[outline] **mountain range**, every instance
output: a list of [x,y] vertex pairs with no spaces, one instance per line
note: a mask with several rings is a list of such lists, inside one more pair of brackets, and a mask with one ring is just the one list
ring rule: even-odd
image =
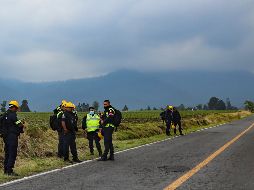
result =
[[0,100],[7,100],[16,99],[20,101],[27,99],[31,110],[42,111],[50,111],[60,104],[62,99],[66,99],[72,101],[76,104],[79,102],[91,103],[96,100],[102,105],[103,99],[110,99],[114,106],[121,109],[126,105],[133,110],[147,107],[148,105],[152,107],[163,107],[167,104],[193,106],[199,104],[204,104],[208,102],[210,97],[215,96],[224,100],[229,97],[233,106],[241,107],[246,99],[254,100],[254,90],[252,86],[254,81],[254,74],[246,72],[214,72],[194,71],[158,72],[141,72],[126,70],[120,71],[111,73],[107,75],[98,77],[63,81],[35,83],[4,79],[0,79]]

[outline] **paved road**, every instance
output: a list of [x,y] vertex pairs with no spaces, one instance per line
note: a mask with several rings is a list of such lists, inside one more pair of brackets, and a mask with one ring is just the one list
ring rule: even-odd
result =
[[[30,179],[2,187],[0,189],[13,190],[27,190],[31,189],[46,190],[77,190],[91,190],[95,189],[118,190],[124,189],[137,190],[151,189],[158,190],[163,189],[194,167],[226,143],[250,126],[254,121],[254,117],[252,116],[243,120],[235,122],[218,127],[191,134],[181,137],[121,153],[116,155],[116,161],[99,162],[95,161],[82,164],[76,167],[66,169],[53,173]],[[236,142],[178,188],[182,190],[194,189],[207,190],[211,189],[248,190],[254,190],[254,130],[253,128]]]

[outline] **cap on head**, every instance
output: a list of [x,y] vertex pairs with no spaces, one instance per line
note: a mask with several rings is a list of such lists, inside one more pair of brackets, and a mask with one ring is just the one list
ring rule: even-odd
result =
[[19,108],[19,103],[17,102],[19,101],[13,100],[9,102],[9,108],[13,107],[13,106],[17,108]]

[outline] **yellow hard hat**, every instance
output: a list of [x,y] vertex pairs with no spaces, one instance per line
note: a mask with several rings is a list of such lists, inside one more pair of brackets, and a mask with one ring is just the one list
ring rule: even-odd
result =
[[68,102],[66,100],[62,100],[61,105],[63,106]]
[[101,132],[98,132],[98,137],[101,139],[103,139],[103,136]]
[[9,102],[9,106],[14,106],[18,108],[19,108],[19,103],[15,100],[13,100]]
[[74,108],[74,104],[71,102],[66,102],[64,105],[64,107],[69,108]]
[[173,106],[170,106],[169,104],[168,109],[173,110]]
[[74,103],[72,103],[74,109],[76,109],[76,107]]

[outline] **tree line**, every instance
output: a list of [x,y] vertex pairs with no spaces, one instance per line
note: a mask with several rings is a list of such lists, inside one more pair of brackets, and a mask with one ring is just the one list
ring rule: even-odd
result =
[[[225,102],[221,99],[217,97],[211,97],[208,103],[206,104],[199,104],[193,107],[187,107],[182,104],[177,107],[180,110],[238,110],[238,108],[234,106],[233,107],[229,98],[227,98]],[[86,103],[78,103],[76,110],[80,112],[88,112],[89,110],[90,104]],[[31,112],[31,111],[28,104],[28,100],[23,100],[19,110],[22,112]],[[246,100],[244,103],[244,108],[249,111],[254,112],[254,102],[250,101],[251,100]],[[141,108],[140,111],[160,110],[164,110],[163,106],[159,108],[154,107],[150,107],[149,105],[145,108]],[[7,107],[7,101],[3,101],[0,105],[0,110],[1,112],[5,112],[8,108]],[[94,107],[98,112],[100,105],[98,101],[94,101],[90,106]],[[128,105],[124,105],[122,111],[129,111]]]
[[[234,106],[233,107],[229,98],[225,99],[227,100],[225,101],[217,97],[211,97],[208,102],[209,103],[203,104],[199,104],[195,106],[186,106],[183,104],[178,105],[180,106],[176,106],[178,110],[184,111],[185,110],[238,110],[238,108]],[[164,110],[164,108],[157,108],[155,107],[151,108],[150,106],[146,106],[148,107],[144,109],[142,108],[141,107],[140,111],[160,110]],[[126,105],[125,106],[123,110],[124,111],[129,111],[125,109]],[[254,110],[254,103],[253,105],[253,112]]]
[[197,106],[191,107],[187,107],[187,108],[182,104],[177,108],[180,110],[238,110],[238,108],[234,106],[233,107],[229,98],[225,99],[227,100],[225,101],[217,97],[211,97],[208,102],[207,104],[198,104]]

